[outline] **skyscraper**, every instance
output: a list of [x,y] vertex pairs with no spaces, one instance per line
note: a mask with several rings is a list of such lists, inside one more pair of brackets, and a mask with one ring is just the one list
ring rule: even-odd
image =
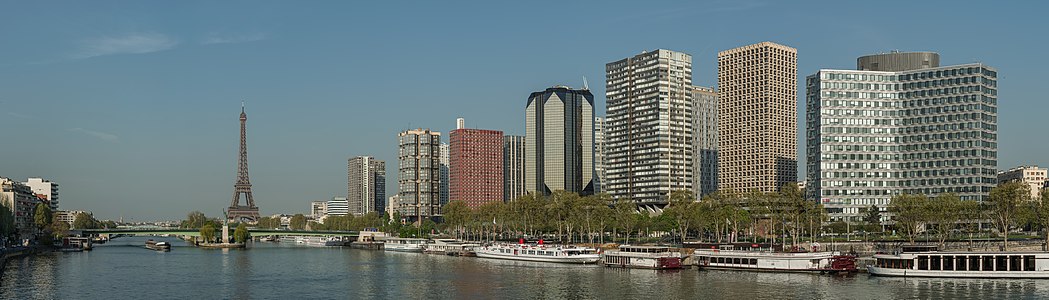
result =
[[695,152],[693,163],[694,169],[693,173],[695,181],[694,188],[695,195],[701,197],[718,190],[717,167],[718,139],[718,113],[717,92],[710,88],[694,86],[692,90],[695,105],[694,110],[693,126],[694,130]]
[[598,190],[604,190],[604,185],[606,180],[606,170],[604,165],[605,151],[605,139],[604,130],[605,118],[601,117],[595,117],[594,128],[594,142],[595,148],[594,153],[596,180]]
[[460,128],[449,132],[450,152],[449,201],[463,201],[468,207],[475,208],[491,202],[500,202],[504,201],[503,190],[503,131],[492,130]]
[[525,190],[525,168],[526,164],[525,157],[526,148],[524,143],[525,137],[521,136],[508,135],[504,136],[503,157],[503,179],[504,187],[503,191],[504,197],[504,201],[508,202],[516,199],[522,195],[526,194]]
[[693,171],[694,143],[693,139],[692,58],[689,54],[659,49],[606,64],[606,85],[607,113],[605,121],[605,150],[604,167],[608,177],[603,186],[614,198],[635,200],[641,205],[661,206],[667,203],[670,191],[693,190]]
[[441,143],[439,146],[440,150],[439,163],[439,203],[442,207],[448,203],[450,199],[450,145],[446,143]]
[[399,143],[398,187],[399,185],[398,202],[401,216],[409,220],[418,221],[423,218],[439,216],[441,207],[440,198],[440,173],[441,142],[440,133],[425,129],[416,129],[402,132],[398,135]]
[[541,91],[531,93],[526,106],[526,149],[525,188],[527,192],[538,192],[544,195],[548,195],[557,190],[564,190],[586,195],[598,192],[595,181],[594,158],[594,127],[593,96],[589,90],[577,90],[562,86],[557,86]]
[[875,205],[884,210],[893,196],[903,193],[933,196],[943,193],[956,193],[964,200],[984,200],[992,187],[997,183],[997,73],[993,68],[977,63],[940,67],[938,54],[930,52],[892,53],[859,57],[856,70],[823,69],[806,78],[807,180],[807,195],[824,204],[831,218],[837,220],[859,217],[861,209]]
[[385,208],[386,195],[385,190],[385,162],[369,156],[359,156],[348,159],[348,186],[347,197],[350,213],[358,216],[373,212],[383,213]]
[[718,52],[718,189],[743,193],[755,189],[762,192],[778,191],[784,184],[797,182],[797,49],[769,42],[755,44]]

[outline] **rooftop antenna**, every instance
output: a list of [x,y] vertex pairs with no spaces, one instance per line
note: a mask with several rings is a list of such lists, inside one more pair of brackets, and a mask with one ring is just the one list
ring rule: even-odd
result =
[[245,102],[246,101],[242,100],[242,113],[244,112],[245,106]]
[[583,90],[589,90],[588,83],[586,78],[584,74],[582,77],[583,81]]

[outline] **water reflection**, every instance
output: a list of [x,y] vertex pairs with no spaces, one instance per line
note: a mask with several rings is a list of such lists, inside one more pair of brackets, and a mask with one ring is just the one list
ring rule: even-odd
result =
[[174,249],[168,253],[143,249],[144,239],[120,239],[84,253],[59,253],[12,260],[0,278],[0,299],[68,299],[143,298],[144,293],[162,298],[217,299],[280,298],[303,299],[330,298],[405,299],[433,298],[448,299],[566,298],[571,299],[631,299],[646,298],[687,299],[894,299],[907,298],[930,299],[1016,299],[1049,298],[1049,280],[912,279],[871,277],[864,275],[843,278],[819,275],[686,270],[666,271],[603,268],[596,266],[583,266],[335,248],[320,248],[283,245],[274,243],[257,243],[247,250],[212,250],[196,248],[172,239]]

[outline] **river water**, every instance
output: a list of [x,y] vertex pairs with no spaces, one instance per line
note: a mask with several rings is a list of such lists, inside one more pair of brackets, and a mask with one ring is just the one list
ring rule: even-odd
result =
[[160,238],[174,244],[171,252],[156,252],[142,248],[146,237],[117,238],[88,252],[48,254],[14,259],[8,263],[0,283],[0,299],[349,299],[739,299],[1049,299],[1049,280],[910,279],[871,277],[865,274],[844,278],[803,274],[783,274],[685,269],[677,271],[628,270],[588,266],[517,262],[474,258],[350,249],[292,246],[273,243],[256,243],[246,250],[197,249],[176,239]]

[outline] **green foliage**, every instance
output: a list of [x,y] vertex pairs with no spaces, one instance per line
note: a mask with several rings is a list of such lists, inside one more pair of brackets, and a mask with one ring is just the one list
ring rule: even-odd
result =
[[862,209],[863,219],[867,226],[866,231],[873,231],[881,226],[881,214],[880,210],[876,205],[872,204],[870,207]]
[[[376,212],[371,212],[361,216],[346,215],[344,216],[329,216],[325,218],[323,223],[310,222],[310,228],[314,230],[353,231],[358,231],[363,230],[366,228],[377,228],[383,225],[383,218]],[[292,221],[294,222],[295,218],[293,217]]]
[[47,204],[43,203],[38,203],[35,208],[34,217],[34,222],[38,229],[42,230],[46,228],[51,223],[52,217],[52,212],[50,208]]
[[59,239],[68,235],[68,231],[70,230],[70,226],[67,222],[59,220],[57,216],[53,216],[48,230],[55,239]]
[[923,195],[902,194],[893,197],[890,202],[889,211],[894,215],[893,219],[896,223],[896,227],[902,235],[906,237],[910,243],[914,243],[914,239],[928,221],[929,219],[929,213],[927,204],[928,198]]
[[97,229],[101,227],[99,221],[94,218],[92,214],[83,212],[75,215],[74,221],[72,227],[76,229]]
[[212,224],[208,223],[207,223],[200,228],[199,232],[201,236],[204,240],[206,242],[214,242],[216,237],[216,231]]
[[255,227],[263,229],[276,229],[280,228],[281,222],[279,218],[265,217],[260,217],[257,221]]
[[306,221],[306,217],[302,214],[295,214],[291,219],[289,223],[289,228],[293,230],[301,230],[305,229]]
[[993,223],[999,230],[1003,239],[1003,246],[1007,251],[1008,232],[1020,222],[1021,205],[1027,204],[1030,199],[1030,191],[1027,184],[1019,181],[1009,181],[1001,184],[990,191],[989,198],[985,203],[987,211]]
[[234,232],[234,240],[238,243],[246,243],[250,237],[249,234],[247,227],[244,223],[241,223],[236,226],[236,228]]
[[0,237],[9,237],[13,235],[16,231],[14,220],[14,216],[12,208],[8,206],[9,200],[6,194],[0,194],[0,204]]
[[182,221],[179,227],[184,229],[191,228],[202,228],[205,224],[209,222],[208,218],[202,212],[198,211],[193,211],[188,213],[186,219]]

